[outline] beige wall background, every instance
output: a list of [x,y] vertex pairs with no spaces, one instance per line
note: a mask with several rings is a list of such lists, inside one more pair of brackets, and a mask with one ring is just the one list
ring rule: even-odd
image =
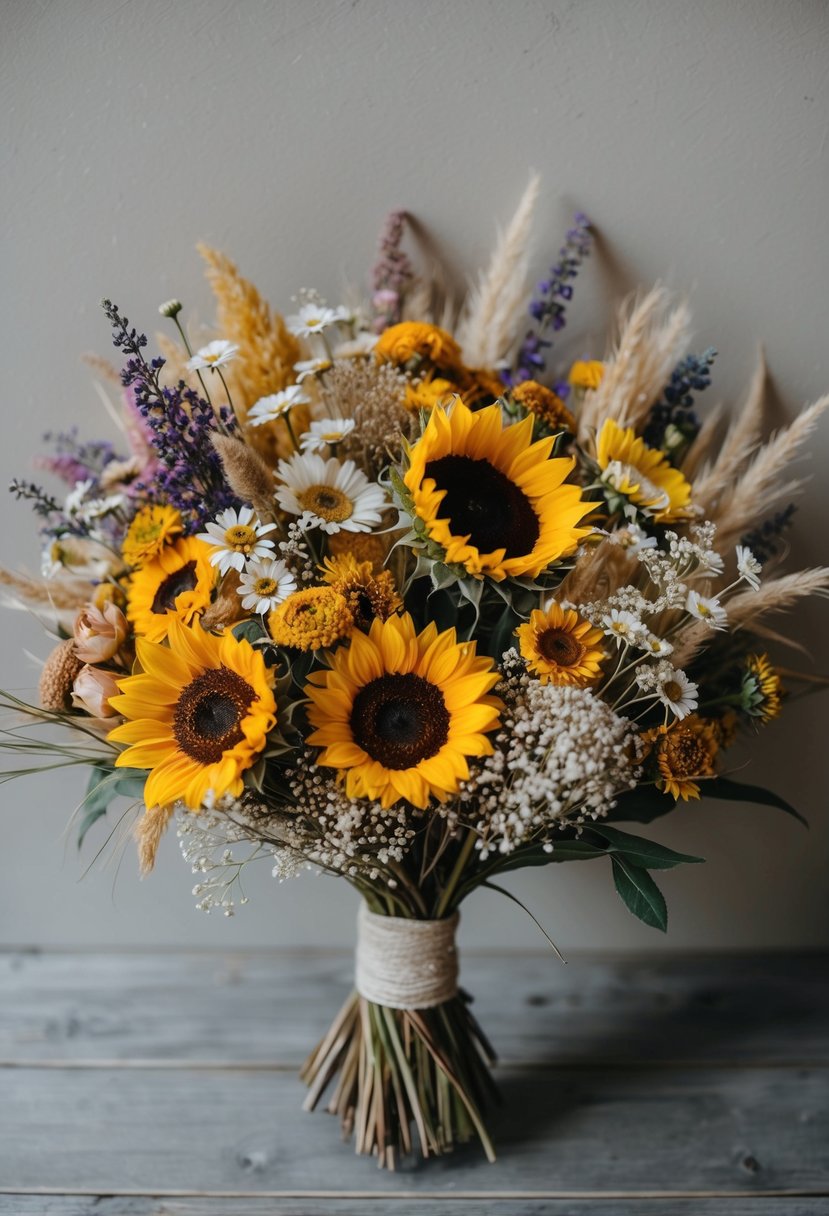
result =
[[[573,208],[587,210],[600,231],[599,252],[578,283],[563,355],[599,352],[611,304],[628,289],[659,278],[690,295],[696,318],[696,347],[720,349],[710,400],[736,401],[763,341],[771,372],[770,427],[827,389],[827,137],[829,130],[829,8],[821,1],[515,0],[283,0],[4,1],[0,77],[4,129],[1,484],[26,473],[43,431],[76,423],[85,435],[113,434],[78,355],[110,352],[99,297],[111,295],[141,328],[157,329],[157,303],[176,294],[202,319],[212,314],[194,245],[201,238],[227,251],[278,307],[303,285],[338,299],[345,283],[363,286],[385,211],[403,205],[429,230],[458,275],[472,276],[488,255],[498,221],[507,220],[533,167],[543,175],[534,276],[553,259]],[[709,864],[662,874],[673,922],[667,939],[637,924],[618,902],[603,862],[530,871],[511,882],[564,949],[782,947],[829,945],[827,897],[826,697],[793,702],[783,720],[765,730],[742,777],[784,791],[811,818],[810,832],[767,809],[712,803],[685,807],[651,833],[674,847],[706,856]],[[131,846],[115,847],[85,875],[104,836],[99,830],[80,857],[63,827],[83,793],[83,777],[73,771],[0,786],[0,944],[347,944],[356,902],[345,884],[310,876],[280,888],[265,867],[249,879],[250,903],[231,921],[194,912],[190,877],[171,837],[154,876],[139,884]],[[812,478],[801,505],[791,559],[804,565],[826,560],[828,425],[802,468]],[[462,934],[466,944],[543,945],[521,911],[490,893],[467,903]],[[0,632],[0,672],[6,688],[31,689],[48,646],[35,621],[6,611]],[[36,526],[26,506],[3,503],[2,561],[37,568]],[[798,614],[793,627],[810,654],[789,661],[829,671],[829,606],[823,601]]]

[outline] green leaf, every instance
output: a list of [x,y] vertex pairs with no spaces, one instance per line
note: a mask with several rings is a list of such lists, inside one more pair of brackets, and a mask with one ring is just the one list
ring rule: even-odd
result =
[[251,618],[238,623],[232,627],[231,632],[236,640],[246,640],[252,645],[267,635],[260,618]]
[[97,820],[105,815],[110,804],[116,796],[121,795],[137,799],[142,799],[147,774],[141,770],[127,769],[116,770],[95,765],[91,772],[86,794],[81,805],[81,815],[79,824],[77,845],[79,850],[87,833]]
[[808,821],[792,806],[777,794],[762,787],[736,782],[723,776],[700,782],[700,795],[727,800],[742,801],[776,808],[794,817],[808,828]]
[[661,791],[654,785],[642,785],[633,790],[625,792],[618,797],[616,806],[606,817],[608,821],[637,822],[648,823],[675,809],[677,801],[671,796]]
[[630,911],[647,925],[665,931],[667,927],[667,909],[664,897],[647,870],[632,864],[621,856],[611,856],[615,886],[621,898]]
[[590,832],[607,841],[610,846],[608,851],[612,854],[621,854],[635,865],[648,869],[668,869],[680,864],[702,863],[704,859],[696,856],[683,854],[644,838],[599,824],[591,825]]

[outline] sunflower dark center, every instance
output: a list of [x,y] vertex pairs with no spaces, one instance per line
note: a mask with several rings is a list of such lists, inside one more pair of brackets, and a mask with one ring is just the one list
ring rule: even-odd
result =
[[174,712],[173,731],[179,747],[185,754],[203,764],[212,764],[219,761],[225,751],[235,746],[243,737],[241,723],[256,696],[254,689],[238,674],[222,666],[207,670],[190,682],[182,691]]
[[183,592],[192,590],[197,586],[196,561],[190,561],[166,578],[158,588],[154,597],[151,608],[153,613],[162,614],[175,608],[177,597]]
[[549,661],[563,667],[574,666],[584,656],[585,648],[573,635],[564,630],[554,629],[548,629],[539,635],[537,644],[540,654]]
[[350,721],[354,739],[372,758],[389,769],[407,769],[436,754],[448,738],[450,716],[439,688],[416,674],[386,674],[370,682],[354,697]]
[[471,543],[481,554],[504,548],[507,559],[532,553],[540,533],[539,521],[528,498],[512,480],[485,460],[450,455],[426,463],[425,476],[434,479],[438,489],[446,491],[440,509],[441,518],[448,516],[453,534],[457,536],[469,536]]

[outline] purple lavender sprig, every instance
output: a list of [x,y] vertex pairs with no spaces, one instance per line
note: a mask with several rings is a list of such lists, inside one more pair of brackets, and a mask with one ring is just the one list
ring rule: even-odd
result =
[[797,509],[795,503],[790,503],[761,524],[741,537],[740,543],[750,549],[757,560],[764,564],[777,554],[782,546],[784,535],[791,525]]
[[546,331],[558,332],[566,326],[566,305],[572,299],[573,291],[571,280],[575,279],[584,259],[589,256],[592,245],[589,218],[580,212],[573,217],[573,227],[567,231],[564,244],[547,278],[538,283],[535,295],[529,306],[530,315],[538,323],[537,331],[530,330],[526,333],[518,353],[514,369],[502,371],[502,377],[509,384],[515,384],[527,379],[535,379],[546,370],[546,358],[543,351],[552,347],[553,342],[540,336]]
[[102,300],[102,306],[112,326],[113,344],[128,358],[120,376],[124,387],[131,389],[137,410],[146,424],[158,464],[153,486],[146,485],[141,488],[175,507],[181,512],[187,533],[196,532],[225,508],[241,506],[240,502],[227,485],[220,458],[212,443],[212,436],[220,432],[235,433],[237,425],[231,410],[226,405],[216,410],[181,380],[175,387],[163,387],[158,376],[165,362],[160,356],[147,361],[143,354],[148,338],[133,329],[110,300]]
[[397,210],[389,213],[381,233],[377,260],[371,272],[372,304],[374,314],[373,325],[374,332],[381,333],[390,326],[399,322],[402,315],[402,301],[406,290],[414,279],[414,272],[410,259],[401,248],[407,216],[405,211]]
[[703,391],[711,385],[711,367],[717,355],[716,349],[710,346],[699,356],[691,354],[685,357],[674,370],[660,400],[651,408],[647,424],[642,433],[643,439],[648,446],[662,449],[673,463],[678,464],[699,431],[700,424],[694,409],[694,393]]
[[36,467],[47,470],[71,486],[80,481],[91,480],[96,487],[108,464],[120,458],[112,444],[105,440],[80,441],[77,436],[77,428],[72,428],[69,432],[47,433],[43,436],[44,442],[54,445],[54,454],[38,456],[35,461]]

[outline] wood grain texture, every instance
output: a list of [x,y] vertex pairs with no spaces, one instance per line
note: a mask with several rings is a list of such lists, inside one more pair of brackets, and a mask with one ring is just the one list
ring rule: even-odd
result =
[[[519,1200],[494,1196],[487,1199],[395,1199],[391,1208],[388,1200],[327,1198],[323,1200],[264,1198],[233,1198],[231,1216],[387,1216],[392,1211],[394,1216],[498,1216],[825,1216],[828,1200],[820,1198],[777,1197],[773,1199],[740,1198],[692,1199],[560,1199]],[[207,1197],[167,1198],[144,1196],[81,1195],[77,1196],[34,1196],[20,1194],[0,1195],[0,1216],[229,1216],[228,1199]]]
[[[744,1062],[829,1062],[829,967],[824,956],[814,954],[602,959],[581,957],[563,966],[550,954],[470,954],[462,956],[461,982],[475,995],[475,1010],[503,1062],[555,1065],[603,1061],[613,1066],[640,1061]],[[249,1063],[295,1068],[325,1028],[351,985],[352,961],[348,953],[247,952],[236,955],[208,951],[184,953],[0,953],[0,1061],[160,1061],[219,1065]]]

